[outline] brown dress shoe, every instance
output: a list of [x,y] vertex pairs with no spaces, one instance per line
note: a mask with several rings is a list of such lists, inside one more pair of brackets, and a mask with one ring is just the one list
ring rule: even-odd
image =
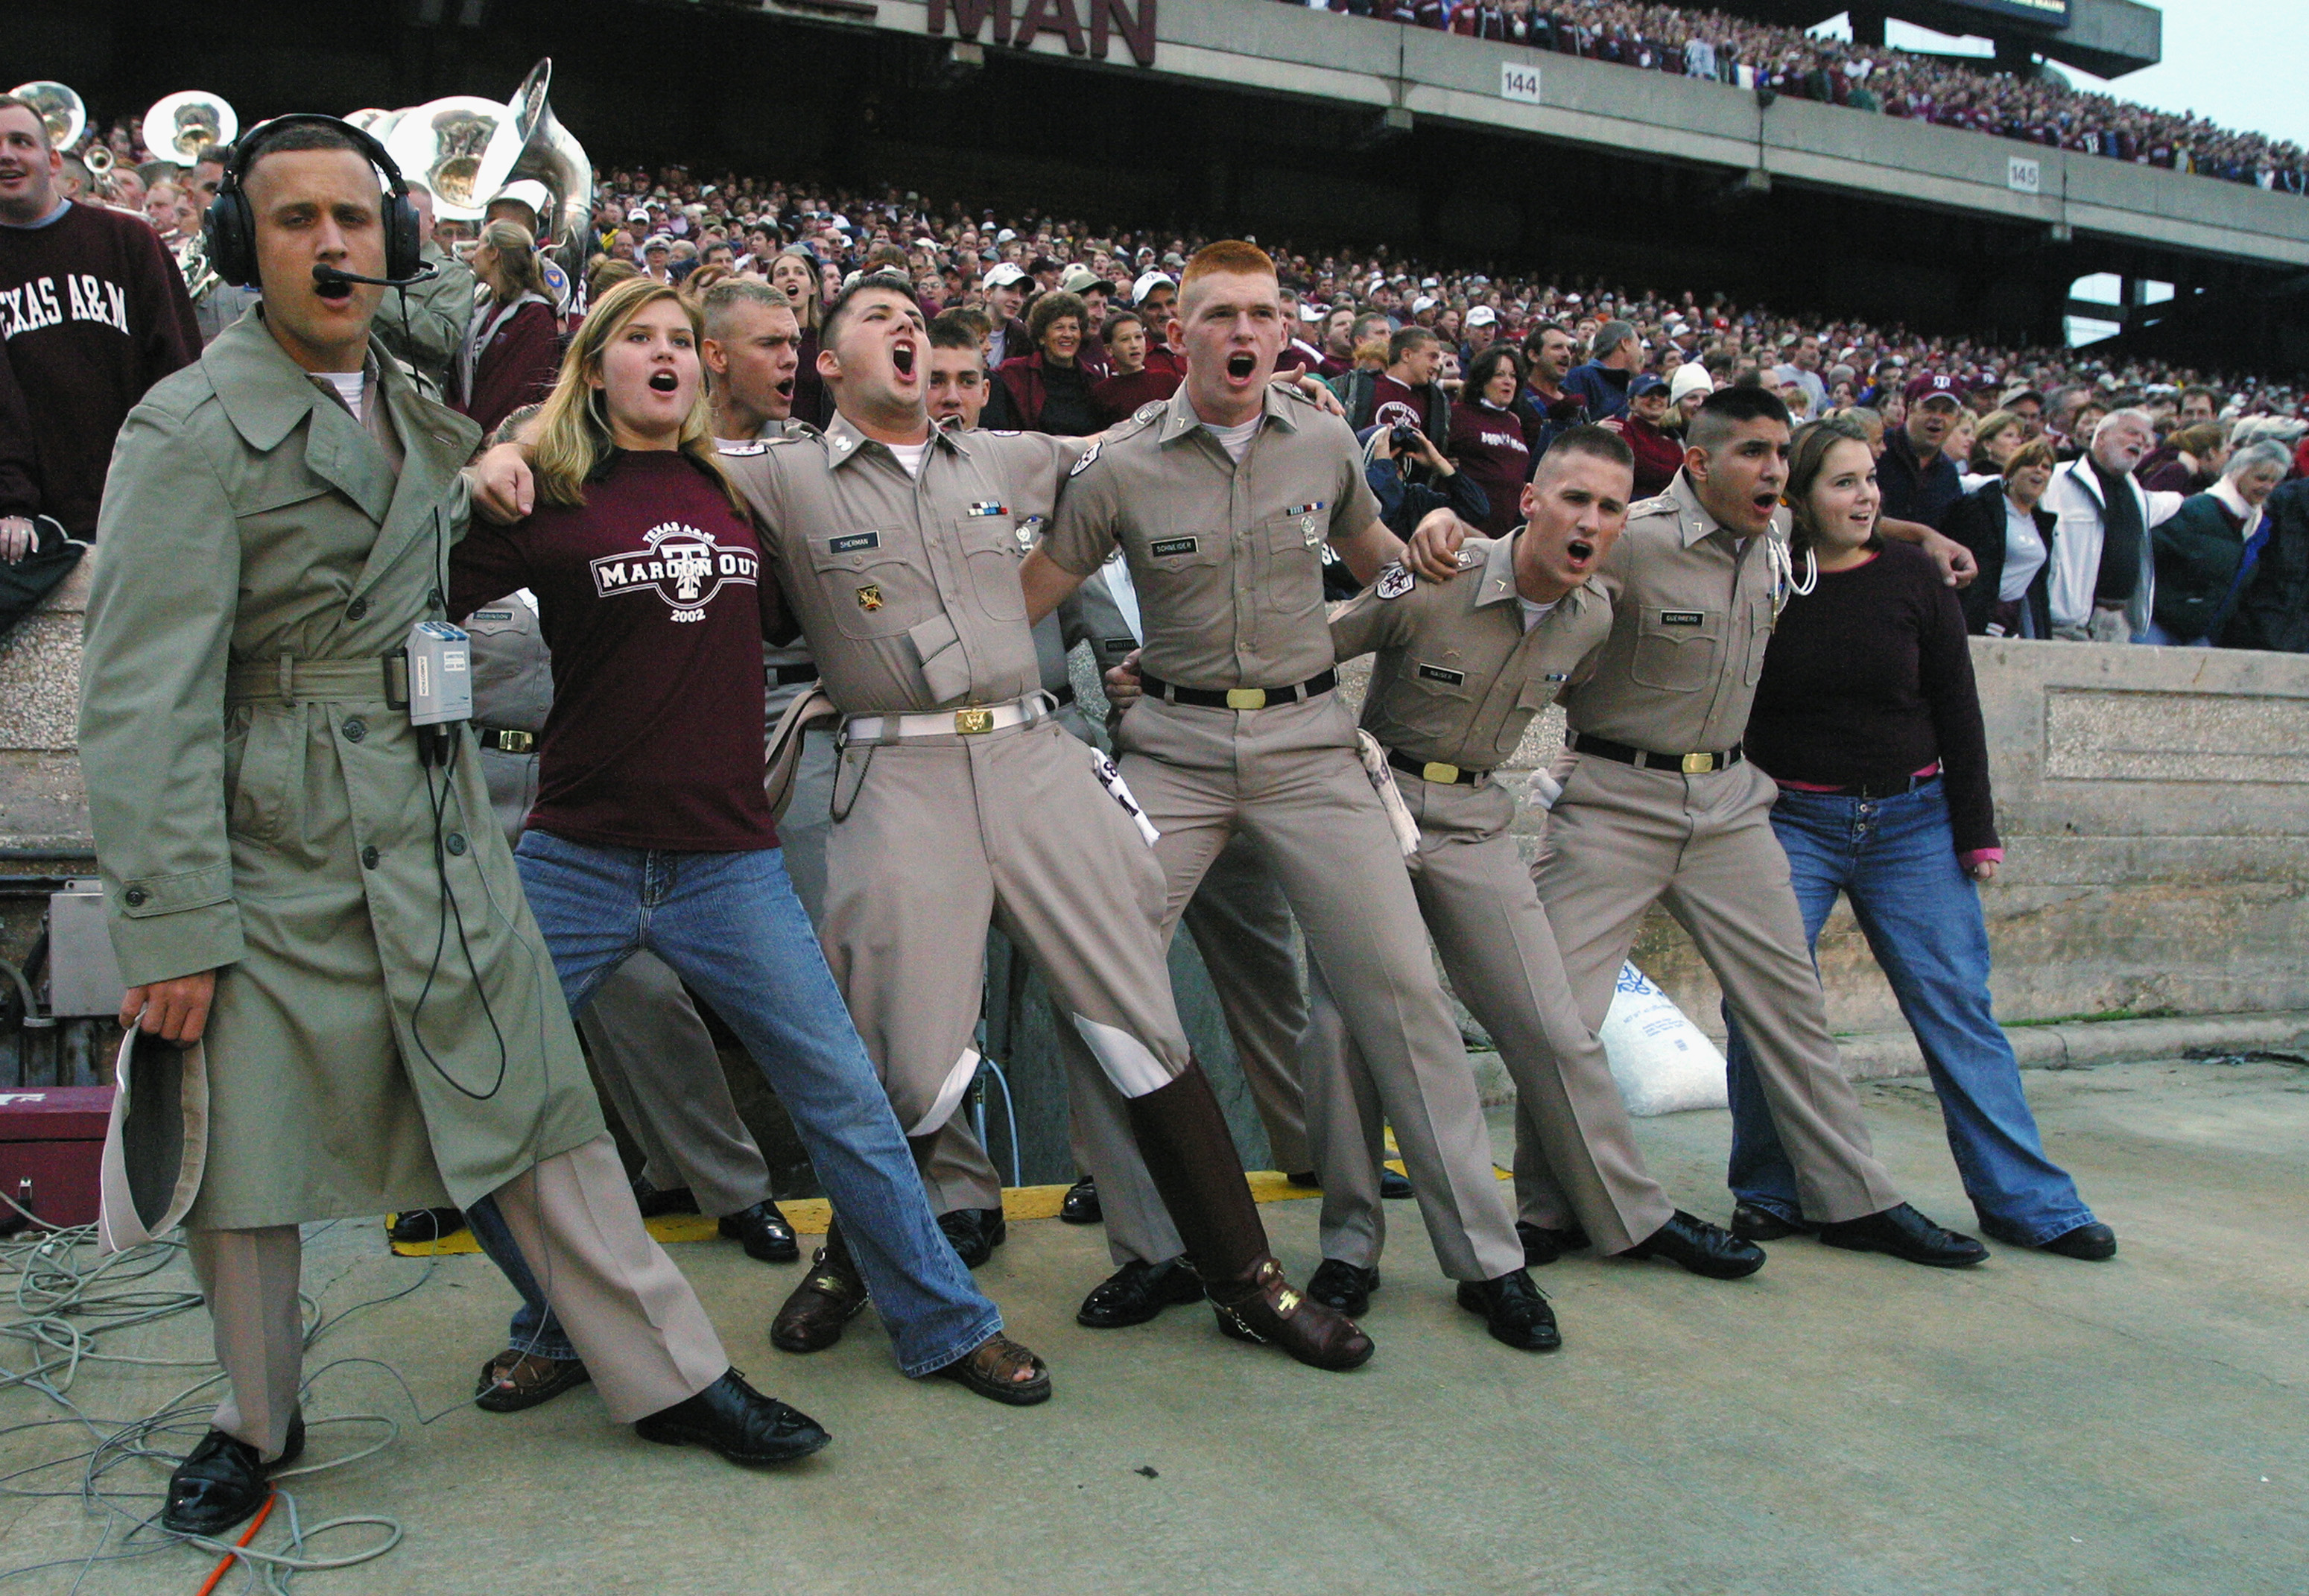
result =
[[1352,1370],[1369,1361],[1375,1349],[1371,1339],[1347,1316],[1310,1298],[1290,1285],[1279,1263],[1269,1256],[1259,1266],[1250,1291],[1230,1300],[1220,1300],[1216,1288],[1211,1289],[1220,1330],[1233,1339],[1276,1345],[1304,1365],[1333,1371]]
[[827,1230],[826,1245],[815,1253],[811,1267],[776,1315],[770,1332],[774,1347],[791,1353],[806,1354],[826,1350],[837,1343],[845,1326],[867,1304],[867,1290],[836,1222]]

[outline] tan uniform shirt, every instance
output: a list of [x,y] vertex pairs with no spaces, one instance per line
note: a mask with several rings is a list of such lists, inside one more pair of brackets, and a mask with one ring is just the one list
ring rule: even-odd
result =
[[1390,566],[1374,584],[1340,608],[1330,623],[1339,659],[1378,651],[1360,722],[1383,746],[1414,760],[1474,771],[1492,770],[1513,755],[1532,718],[1569,685],[1589,676],[1613,626],[1609,600],[1593,581],[1573,590],[1527,631],[1516,591],[1513,557],[1518,534],[1500,540],[1470,540],[1461,551],[1462,575],[1447,582],[1413,582],[1400,565]]
[[1562,695],[1571,729],[1659,754],[1726,751],[1742,740],[1775,620],[1774,584],[1766,537],[1784,538],[1786,522],[1777,521],[1769,535],[1737,540],[1701,507],[1691,483],[1680,471],[1665,493],[1632,505],[1625,529],[1593,581],[1608,597],[1613,618],[1610,639],[1590,678]]
[[917,479],[891,453],[838,416],[822,436],[777,438],[722,453],[721,463],[759,517],[761,539],[802,626],[826,691],[845,714],[905,712],[1016,699],[1037,689],[1041,674],[1018,571],[1033,535],[1020,504],[1080,450],[1079,441],[1039,435],[935,430]]
[[1262,426],[1240,466],[1196,416],[1183,386],[1163,405],[1136,416],[1081,457],[1068,484],[1044,548],[1060,567],[1086,578],[1120,545],[1138,594],[1145,633],[1144,669],[1160,681],[1204,690],[1294,686],[1328,670],[1336,660],[1325,617],[1321,551],[1327,539],[1365,531],[1380,513],[1363,475],[1361,453],[1346,424],[1297,396],[1268,387]]

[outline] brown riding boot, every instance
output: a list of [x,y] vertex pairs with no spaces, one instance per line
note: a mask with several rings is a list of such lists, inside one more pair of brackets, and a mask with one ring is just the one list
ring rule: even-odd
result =
[[1216,1309],[1221,1330],[1237,1339],[1272,1342],[1305,1365],[1336,1371],[1358,1367],[1373,1355],[1373,1343],[1353,1321],[1294,1290],[1272,1254],[1223,1114],[1199,1065],[1192,1063],[1181,1075],[1152,1093],[1127,1100],[1129,1114],[1143,1159]]
[[861,1275],[843,1237],[838,1219],[829,1224],[824,1246],[816,1252],[811,1267],[774,1319],[770,1338],[778,1350],[803,1355],[829,1348],[838,1342],[847,1323],[866,1307],[867,1292]]

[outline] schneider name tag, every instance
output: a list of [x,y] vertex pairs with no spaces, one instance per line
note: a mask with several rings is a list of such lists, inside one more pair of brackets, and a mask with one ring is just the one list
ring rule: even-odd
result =
[[1194,536],[1152,541],[1149,546],[1149,554],[1157,557],[1170,556],[1195,553],[1198,547],[1198,539]]

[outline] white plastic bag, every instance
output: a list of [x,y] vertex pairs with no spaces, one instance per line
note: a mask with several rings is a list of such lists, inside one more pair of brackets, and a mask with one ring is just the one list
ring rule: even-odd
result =
[[1623,962],[1609,1011],[1599,1034],[1616,1084],[1630,1116],[1647,1117],[1694,1109],[1728,1107],[1725,1063],[1718,1050],[1664,992],[1630,962]]

